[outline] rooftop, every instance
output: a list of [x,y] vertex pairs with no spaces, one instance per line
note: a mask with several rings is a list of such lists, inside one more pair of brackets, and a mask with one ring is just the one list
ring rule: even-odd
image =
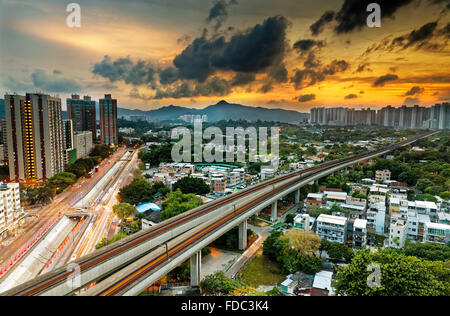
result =
[[317,219],[318,222],[325,222],[340,225],[345,225],[347,220],[347,218],[338,216],[323,214],[321,214]]
[[326,290],[331,290],[331,285],[332,277],[333,273],[329,271],[322,271],[317,273],[316,273],[313,284],[313,288],[316,288]]
[[354,228],[356,228],[365,229],[367,225],[367,220],[360,219],[356,219],[354,222]]

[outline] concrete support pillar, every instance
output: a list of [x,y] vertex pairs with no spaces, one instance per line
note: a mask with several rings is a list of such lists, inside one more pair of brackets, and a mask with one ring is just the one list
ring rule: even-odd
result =
[[241,250],[245,250],[247,247],[247,220],[246,220],[240,224],[239,227],[239,249]]
[[277,217],[277,201],[275,201],[272,205],[272,214],[271,218],[272,222],[276,221]]
[[201,251],[198,252],[191,256],[190,261],[190,274],[191,286],[198,286],[200,282],[201,276]]
[[299,204],[300,200],[300,187],[299,189],[295,191],[295,204]]

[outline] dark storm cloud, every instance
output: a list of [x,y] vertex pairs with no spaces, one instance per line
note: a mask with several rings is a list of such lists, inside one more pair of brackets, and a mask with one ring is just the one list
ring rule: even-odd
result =
[[[380,0],[376,1],[370,0],[345,0],[342,6],[338,12],[330,11],[326,11],[315,23],[310,26],[310,29],[313,35],[319,35],[323,30],[325,25],[334,21],[336,24],[333,31],[338,34],[349,33],[353,31],[361,29],[367,25],[367,17],[369,13],[367,10],[367,5],[374,2],[380,5],[381,9],[381,16],[382,20],[388,18],[395,19],[395,15],[399,9],[413,3],[420,3],[420,0]],[[450,9],[450,0],[427,0],[428,3],[441,5],[446,3],[446,9]]]
[[218,77],[214,77],[204,82],[196,83],[186,81],[179,84],[173,87],[170,87],[166,89],[156,89],[156,93],[153,99],[177,98],[190,98],[200,96],[223,96],[227,95],[231,93],[231,84],[226,80]]
[[238,72],[253,73],[261,72],[283,59],[286,47],[286,31],[288,24],[288,20],[281,16],[277,16],[266,19],[263,24],[259,24],[245,32],[238,33],[232,36],[228,42],[223,36],[216,39],[210,40],[205,37],[197,38],[180,54],[174,58],[174,65],[178,68],[181,79],[194,79],[199,81],[203,81],[218,70],[230,70]]
[[141,60],[134,62],[128,57],[124,58],[120,58],[114,61],[109,56],[105,56],[101,62],[94,64],[93,73],[108,79],[113,82],[122,80],[128,84],[138,85],[145,84],[149,84],[154,82],[155,76],[157,69],[149,63]]
[[369,68],[370,64],[368,63],[361,63],[358,67],[356,71],[356,73],[362,72],[365,71],[373,71]]
[[164,85],[169,84],[171,84],[177,81],[179,77],[179,74],[177,69],[173,67],[168,67],[164,69],[159,73],[160,83]]
[[268,72],[268,75],[277,82],[279,83],[283,83],[288,81],[288,72],[284,63],[282,62],[280,62],[271,67]]
[[296,98],[297,101],[302,103],[311,101],[316,99],[316,95],[314,94],[304,94],[306,95],[302,95]]
[[320,68],[314,67],[306,68],[302,70],[296,70],[295,74],[290,80],[294,85],[296,89],[301,89],[308,86],[311,86],[317,83],[325,80],[327,76],[346,71],[349,67],[349,63],[344,60],[333,60],[330,64]]
[[438,24],[437,22],[431,22],[424,25],[418,29],[411,31],[408,35],[400,36],[394,39],[391,44],[393,46],[400,46],[405,49],[411,46],[415,45],[420,48],[427,44],[429,40],[433,38],[433,34]]
[[356,99],[358,96],[356,94],[352,93],[353,94],[346,95],[344,99],[347,100]]
[[424,92],[424,88],[422,88],[418,86],[415,86],[413,87],[409,90],[406,92],[404,96],[412,96],[416,95],[421,94]]
[[[284,63],[285,52],[287,51],[286,31],[289,24],[288,20],[281,16],[275,16],[267,19],[262,23],[241,32],[237,32],[228,39],[223,35],[219,36],[215,34],[212,38],[208,38],[208,32],[203,32],[202,36],[191,41],[180,54],[175,57],[172,65],[161,69],[143,60],[134,61],[127,57],[113,60],[108,56],[94,65],[92,72],[107,79],[112,82],[123,81],[128,84],[139,85],[148,85],[157,92],[155,98],[174,98],[216,95],[220,96],[229,94],[232,87],[245,85],[255,81],[255,74],[264,73],[270,78],[270,85],[266,85],[265,91],[276,82],[288,82],[288,72]],[[235,72],[235,77],[229,81],[213,76],[220,71],[230,71]]]
[[336,33],[348,33],[360,29],[365,26],[367,26],[367,18],[368,14],[366,10],[369,4],[375,2],[379,4],[381,8],[381,15],[382,19],[389,18],[393,18],[398,9],[409,4],[415,0],[379,0],[375,1],[371,0],[345,0],[341,8],[337,13],[335,18],[337,22],[337,24],[334,29]]
[[216,21],[216,25],[214,26],[215,30],[218,30],[221,26],[228,16],[228,10],[231,5],[236,4],[238,4],[236,0],[225,1],[227,0],[215,0],[213,6],[210,10],[209,15],[207,19],[207,23],[208,22]]
[[316,47],[320,47],[319,48],[324,46],[324,42],[322,41],[318,41],[311,39],[302,39],[304,40],[300,40],[295,43],[294,42],[293,48],[297,50],[298,52],[303,53],[309,52],[312,48]]
[[274,86],[273,88],[273,82],[271,81],[266,82],[262,87],[261,85],[261,87],[258,91],[265,94],[266,93],[267,93],[273,90]]
[[325,25],[330,22],[335,18],[335,12],[333,11],[326,11],[317,21],[310,26],[311,33],[315,36],[316,36],[322,32],[324,28]]
[[447,24],[447,25],[438,31],[438,35],[442,36],[447,39],[450,39],[450,23]]
[[241,86],[246,85],[254,81],[255,81],[255,75],[251,73],[237,73],[232,80],[231,83],[232,86]]
[[430,22],[423,25],[417,29],[415,29],[408,33],[394,38],[388,37],[377,43],[376,43],[369,47],[363,55],[367,55],[373,52],[382,50],[391,51],[395,49],[406,49],[411,48],[435,51],[443,49],[447,46],[450,34],[450,23],[439,29],[437,20],[433,22]]
[[448,10],[450,10],[450,0],[430,0],[432,4],[445,4],[445,8]]
[[382,76],[376,79],[374,83],[373,84],[374,87],[381,87],[385,85],[385,83],[390,82],[388,81],[393,81],[398,79],[398,76],[394,74],[388,74],[383,76]]
[[82,90],[82,85],[72,79],[64,78],[59,75],[53,75],[47,74],[45,70],[37,69],[32,73],[31,77],[34,87],[48,92],[63,93],[67,93],[74,92]]
[[404,100],[404,105],[411,106],[418,105],[420,102],[421,101],[417,98],[413,98],[409,97]]

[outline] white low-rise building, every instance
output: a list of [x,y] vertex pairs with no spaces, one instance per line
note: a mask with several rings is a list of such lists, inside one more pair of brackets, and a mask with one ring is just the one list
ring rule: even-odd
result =
[[389,233],[389,247],[392,248],[401,249],[404,247],[407,235],[407,224],[405,220],[398,220],[394,222],[391,222]]
[[20,216],[22,212],[20,197],[20,188],[18,183],[4,183],[0,185],[0,240],[2,237],[6,237],[6,231],[9,226],[14,224]]
[[336,203],[337,205],[345,204],[347,199],[347,193],[345,192],[325,191],[324,190],[324,195],[325,201],[328,206],[331,206]]
[[310,217],[310,215],[306,214],[298,214],[294,219],[294,228],[297,228],[305,231],[309,231],[311,230],[314,223],[314,218]]
[[352,243],[354,248],[358,248],[361,249],[365,248],[365,247],[367,243],[367,220],[361,219],[356,219],[353,224],[353,230]]
[[369,192],[369,202],[372,203],[382,202],[386,202],[386,195],[389,191],[389,189],[384,185],[374,185],[370,187]]
[[316,220],[317,224],[317,228],[316,232],[322,239],[325,238],[330,241],[344,243],[345,241],[347,225],[347,218],[343,217],[323,214],[322,214]]
[[261,168],[260,177],[261,180],[263,181],[272,177],[274,177],[275,173],[275,170],[270,168]]
[[434,223],[428,222],[424,224],[424,230],[423,241],[426,242],[431,242],[443,244],[447,244],[450,240],[450,225],[438,223]]
[[376,234],[380,234],[380,235],[384,234],[385,230],[386,214],[386,207],[384,203],[380,202],[372,204],[371,204],[367,212],[366,219],[367,217],[367,228],[370,229],[374,230]]

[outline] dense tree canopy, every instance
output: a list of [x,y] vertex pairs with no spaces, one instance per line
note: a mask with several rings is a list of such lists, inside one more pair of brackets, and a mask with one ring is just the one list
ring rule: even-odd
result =
[[[435,262],[425,261],[418,258],[401,254],[389,249],[385,249],[373,254],[368,250],[364,250],[359,252],[348,266],[343,268],[336,276],[337,281],[335,285],[336,289],[336,294],[350,296],[361,296],[365,295],[374,296],[432,296],[449,295],[450,286],[450,269],[449,262],[445,263],[439,261]],[[368,267],[373,263],[378,264],[380,271],[379,286],[369,286],[368,278],[371,281],[376,280],[373,273],[376,273],[376,269]]]
[[424,259],[432,261],[444,261],[450,259],[450,247],[447,245],[443,245],[435,243],[410,243],[406,245],[404,251],[405,255],[409,256],[413,256]]
[[180,189],[182,193],[186,194],[190,194],[190,193],[199,195],[203,195],[209,193],[210,191],[210,187],[205,183],[203,179],[197,178],[188,177],[184,177],[177,181],[173,186],[173,190],[175,191],[179,189]]
[[293,229],[287,233],[276,232],[270,235],[265,241],[263,245],[263,255],[267,256],[270,260],[277,262],[284,273],[293,273],[300,270],[309,274],[314,274],[320,271],[322,267],[322,260],[314,255],[320,247],[320,237],[311,232],[305,232],[297,229]]
[[165,201],[162,206],[163,208],[161,214],[161,219],[164,220],[173,217],[202,205],[202,200],[194,194],[184,194],[179,190],[167,194],[169,195]]
[[171,153],[172,149],[172,145],[170,144],[164,144],[166,145],[158,146],[152,146],[149,151],[145,150],[140,151],[138,155],[139,155],[139,159],[140,159],[145,163],[150,163],[151,166],[157,166],[162,162],[172,162],[172,155]]
[[161,182],[156,182],[152,185],[147,181],[141,178],[136,178],[128,185],[120,189],[119,193],[120,201],[128,203],[132,205],[137,205],[141,203],[153,201],[153,196],[158,192],[164,195],[168,192],[168,188]]
[[122,220],[123,220],[132,216],[135,212],[135,208],[131,205],[127,203],[123,203],[123,202],[113,206],[113,210],[116,215]]
[[217,296],[220,295],[228,295],[236,289],[242,288],[242,285],[237,281],[229,278],[225,276],[224,272],[220,271],[213,274],[207,276],[201,281],[200,286],[204,294]]
[[320,250],[321,251],[326,251],[331,260],[336,262],[344,260],[344,261],[349,262],[350,262],[353,257],[354,253],[352,249],[353,248],[351,248],[345,244],[336,242],[330,242],[325,238],[321,241]]

